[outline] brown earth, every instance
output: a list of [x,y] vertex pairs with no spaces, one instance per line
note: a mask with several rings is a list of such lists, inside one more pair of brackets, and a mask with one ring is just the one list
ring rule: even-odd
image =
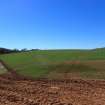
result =
[[12,78],[14,77],[10,74],[6,75],[2,75],[0,78],[0,105],[105,105],[105,81],[93,80],[82,80],[78,79],[62,80],[50,80],[46,79],[28,80],[27,78],[27,80]]

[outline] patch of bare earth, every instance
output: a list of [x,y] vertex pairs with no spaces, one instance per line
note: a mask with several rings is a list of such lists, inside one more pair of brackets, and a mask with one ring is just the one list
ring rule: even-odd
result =
[[12,75],[8,74],[10,75],[8,76],[5,75],[0,77],[0,105],[105,105],[105,81],[85,80],[77,79],[73,79],[51,80],[45,79],[29,80],[25,80],[13,78]]

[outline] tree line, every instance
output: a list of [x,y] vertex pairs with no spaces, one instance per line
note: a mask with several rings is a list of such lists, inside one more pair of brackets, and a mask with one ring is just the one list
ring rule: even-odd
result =
[[13,53],[17,53],[24,52],[31,51],[40,50],[38,49],[33,49],[29,50],[25,48],[20,50],[18,49],[10,49],[4,48],[0,48],[0,54],[4,54]]

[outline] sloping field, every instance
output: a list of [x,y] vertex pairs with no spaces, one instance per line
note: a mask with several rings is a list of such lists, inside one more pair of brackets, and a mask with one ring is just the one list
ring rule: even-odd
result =
[[105,50],[103,49],[101,50],[42,50],[32,51],[28,52],[16,53],[1,55],[0,58],[1,59],[10,67],[20,74],[33,77],[49,77],[54,78],[59,77],[59,73],[61,77],[65,76],[60,73],[64,73],[65,75],[65,72],[70,74],[70,76],[69,75],[65,77],[73,77],[72,76],[72,75],[76,77],[84,78],[99,79],[105,79]]
[[[2,55],[0,56],[1,62],[1,68],[3,67],[2,63],[8,69],[8,73],[0,74],[0,105],[105,105],[105,51],[103,50],[94,50],[90,51],[84,50],[83,51],[79,50],[74,51],[68,50],[55,50],[51,51],[38,51],[19,53],[10,54]],[[4,67],[2,70],[5,69]],[[30,78],[33,77],[35,78]]]

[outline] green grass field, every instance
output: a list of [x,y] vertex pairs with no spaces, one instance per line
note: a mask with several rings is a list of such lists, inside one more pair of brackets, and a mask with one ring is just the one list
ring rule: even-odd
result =
[[[105,79],[105,49],[98,49],[96,50],[39,50],[27,52],[18,53],[14,53],[10,54],[0,55],[0,59],[1,59],[8,64],[8,65],[19,73],[23,75],[34,77],[40,77],[57,78],[57,77],[59,78],[63,77],[67,78],[63,75],[70,74],[70,78],[71,77],[75,75],[78,77],[92,79]],[[60,77],[58,76],[62,76]]]

